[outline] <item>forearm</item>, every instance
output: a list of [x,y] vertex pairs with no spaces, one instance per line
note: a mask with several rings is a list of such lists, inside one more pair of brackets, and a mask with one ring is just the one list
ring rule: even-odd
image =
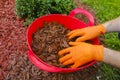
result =
[[105,62],[106,63],[114,66],[120,68],[120,52],[106,48],[104,48],[104,53],[103,62]]
[[119,17],[110,21],[106,22],[103,24],[105,28],[107,33],[112,32],[120,32],[120,15]]

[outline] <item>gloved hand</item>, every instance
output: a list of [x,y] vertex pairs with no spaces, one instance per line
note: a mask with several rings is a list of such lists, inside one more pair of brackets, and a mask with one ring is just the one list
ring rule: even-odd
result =
[[103,46],[101,45],[93,45],[88,43],[82,42],[69,42],[70,45],[72,45],[72,47],[67,48],[60,51],[58,53],[61,57],[61,55],[65,55],[58,60],[64,65],[74,64],[70,67],[72,68],[76,68],[89,62],[94,60],[98,61],[102,61],[103,59]]
[[79,37],[75,40],[78,42],[92,39],[100,35],[101,34],[105,33],[106,31],[104,26],[102,25],[97,25],[99,26],[88,27],[81,29],[74,30],[70,32],[67,34],[68,38],[69,39],[76,38],[74,37],[80,36],[82,37]]

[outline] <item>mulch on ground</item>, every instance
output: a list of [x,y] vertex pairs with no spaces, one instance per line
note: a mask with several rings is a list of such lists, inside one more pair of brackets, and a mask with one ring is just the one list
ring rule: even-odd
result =
[[[92,79],[95,75],[98,69],[98,67],[96,64],[88,68],[81,71],[76,71],[78,72],[64,74],[56,73],[51,73],[44,71],[40,70],[33,65],[29,60],[27,56],[28,48],[26,41],[26,34],[27,26],[26,28],[23,24],[24,20],[16,16],[14,10],[14,0],[0,0],[0,35],[0,80],[88,80]],[[80,3],[78,7],[82,7],[86,9],[91,12],[94,16],[96,21],[98,21],[98,20],[95,16],[93,11],[89,8],[83,4]],[[96,23],[97,25],[97,22]]]

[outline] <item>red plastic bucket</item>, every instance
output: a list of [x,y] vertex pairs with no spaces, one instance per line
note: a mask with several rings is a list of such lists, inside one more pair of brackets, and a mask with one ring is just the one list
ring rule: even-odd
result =
[[[59,73],[73,72],[79,70],[81,70],[90,66],[92,65],[97,61],[93,61],[86,65],[82,66],[78,68],[61,68],[53,66],[49,64],[48,64],[40,59],[33,51],[31,46],[32,44],[32,36],[35,31],[36,33],[36,31],[38,28],[42,28],[42,26],[45,21],[48,22],[52,22],[54,21],[64,25],[67,28],[71,30],[77,29],[84,28],[88,26],[93,26],[94,24],[94,19],[92,15],[88,12],[86,10],[79,8],[75,8],[77,9],[72,10],[68,16],[60,14],[54,14],[46,15],[36,19],[36,20],[32,22],[32,23],[29,27],[27,31],[27,36],[26,34],[27,39],[27,43],[29,48],[28,55],[29,60],[37,67],[42,70],[44,70],[50,72],[61,72]],[[77,13],[81,13],[87,16],[89,20],[89,22],[90,23],[86,24],[83,22],[75,18],[74,17],[75,13],[76,15]],[[94,42],[92,43],[95,44],[99,44],[99,42],[97,38],[94,39],[90,41]]]

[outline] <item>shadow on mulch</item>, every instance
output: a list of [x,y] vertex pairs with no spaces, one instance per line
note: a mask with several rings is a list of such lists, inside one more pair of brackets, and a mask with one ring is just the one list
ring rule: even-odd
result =
[[[96,76],[99,66],[99,64],[96,64],[90,67],[83,70],[71,73],[64,74],[56,73],[51,73],[44,71],[40,70],[37,68],[28,60],[27,55],[28,47],[27,47],[25,35],[26,35],[26,30],[27,28],[23,26],[23,24],[24,20],[20,19],[15,15],[14,10],[14,0],[7,0],[9,1],[4,0],[0,0],[0,4],[2,4],[2,6],[0,6],[0,52],[0,80],[91,80]],[[95,25],[98,24],[99,24],[99,20],[96,18],[95,13],[95,12],[86,5],[83,4],[79,2],[77,2],[77,7],[81,7],[89,11],[94,16],[95,20]],[[100,40],[101,43],[104,38],[103,39],[103,36]],[[82,19],[83,21],[83,16]]]

